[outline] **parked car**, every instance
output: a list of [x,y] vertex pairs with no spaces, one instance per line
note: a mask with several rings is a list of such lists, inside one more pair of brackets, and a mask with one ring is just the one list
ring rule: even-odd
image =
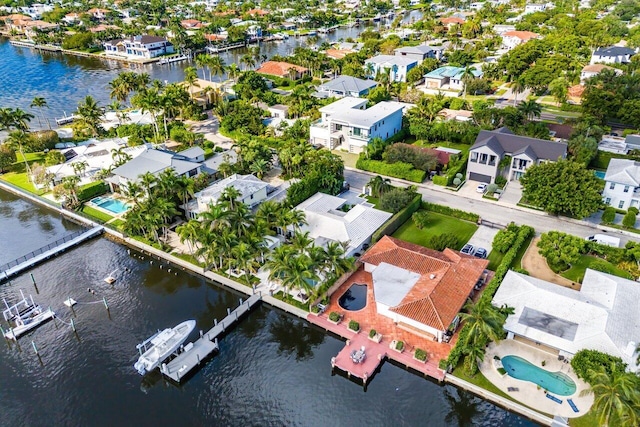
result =
[[465,244],[461,250],[460,252],[464,254],[471,255],[473,255],[474,251],[474,247],[473,246],[469,244]]
[[474,255],[475,256],[479,258],[485,259],[487,257],[488,253],[486,249],[480,247],[475,250]]
[[484,183],[477,185],[476,191],[479,193],[484,193],[486,189],[488,186],[488,184]]

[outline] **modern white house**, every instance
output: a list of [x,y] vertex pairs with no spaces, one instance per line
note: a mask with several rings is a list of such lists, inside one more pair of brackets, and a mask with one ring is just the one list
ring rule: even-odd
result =
[[375,77],[379,73],[389,73],[389,79],[393,82],[406,82],[406,76],[409,71],[418,65],[418,61],[413,58],[403,56],[385,55],[378,55],[376,56],[365,60],[365,70],[371,77]]
[[365,80],[350,76],[342,75],[317,87],[317,96],[321,98],[333,97],[337,97],[339,98],[347,96],[359,98],[366,96],[370,90],[376,87],[378,83],[372,80]]
[[310,143],[314,145],[320,145],[330,149],[341,148],[353,153],[360,153],[373,137],[379,137],[385,140],[393,136],[401,130],[404,104],[398,102],[388,101],[383,101],[367,109],[367,99],[345,97],[333,103],[318,109],[323,116],[310,126]]
[[456,329],[459,321],[458,314],[467,300],[474,291],[474,287],[483,276],[489,261],[446,249],[440,252],[390,237],[384,236],[360,258],[365,272],[370,273],[377,313],[392,319],[399,328],[441,342]]
[[[349,205],[350,200],[322,193],[316,193],[315,195],[298,205],[296,209],[304,212],[307,224],[300,226],[301,232],[309,232],[309,236],[315,240],[316,246],[324,246],[328,242],[346,243],[345,257],[350,257],[364,250],[363,246],[370,243],[372,234],[384,224],[393,214],[379,210],[365,203]],[[348,210],[342,210],[348,206]]]
[[540,37],[540,35],[536,33],[529,31],[515,31],[508,31],[502,34],[502,43],[504,48],[510,50],[533,39],[536,39]]
[[[467,168],[467,179],[487,183],[494,183],[497,175],[506,173],[506,180],[519,180],[530,166],[566,158],[567,144],[562,142],[557,142],[515,135],[508,128],[504,127],[493,131],[481,131],[470,150]],[[508,165],[500,166],[501,161],[507,157],[511,159]]]
[[441,46],[417,45],[419,46],[407,46],[398,48],[394,50],[396,56],[407,57],[405,58],[415,59],[420,65],[423,61],[428,58],[432,58],[440,60],[443,56],[444,48]]
[[512,271],[508,272],[497,291],[492,301],[493,305],[499,307],[505,305],[514,309],[514,313],[508,316],[504,328],[507,332],[507,339],[517,339],[568,359],[584,348],[597,350],[622,359],[631,371],[636,371],[636,348],[640,335],[640,311],[637,306],[640,299],[640,287],[636,282],[587,268],[580,290],[576,290]]
[[616,46],[612,46],[610,47],[603,47],[595,50],[591,57],[590,64],[602,63],[609,64],[623,64],[631,62],[631,57],[637,53],[637,51],[631,48]]
[[267,198],[267,192],[268,184],[252,175],[243,175],[235,174],[211,184],[203,190],[195,194],[195,199],[188,202],[188,214],[190,219],[197,219],[200,213],[206,211],[211,204],[215,204],[222,195],[226,189],[232,187],[236,189],[240,194],[237,200],[251,207],[255,207]]
[[174,52],[174,46],[168,41],[162,37],[146,35],[142,35],[121,39],[116,39],[108,41],[104,43],[105,50],[107,55],[123,56],[133,59],[149,59]]
[[620,159],[612,158],[608,166],[605,176],[605,186],[602,195],[604,202],[609,205],[619,209],[627,209],[630,207],[640,208],[640,162],[628,159]]
[[523,15],[533,13],[547,11],[545,10],[550,9],[554,8],[554,3],[532,3],[530,4],[526,4],[524,10]]

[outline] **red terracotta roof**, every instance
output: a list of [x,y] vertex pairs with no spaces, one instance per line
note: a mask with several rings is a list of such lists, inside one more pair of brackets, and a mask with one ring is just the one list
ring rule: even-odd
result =
[[568,96],[571,97],[581,98],[585,90],[585,86],[579,85],[575,85],[568,88]]
[[508,31],[503,34],[502,37],[515,37],[521,40],[526,41],[539,37],[539,34],[533,32],[527,31]]
[[465,20],[461,18],[457,17],[446,17],[440,19],[441,23],[446,24],[444,25],[459,24],[464,24]]
[[258,15],[263,16],[269,14],[269,12],[261,9],[252,9],[247,12],[248,15]]
[[293,68],[300,73],[308,72],[307,68],[285,62],[273,61],[268,61],[263,63],[260,68],[256,72],[258,73],[285,77],[289,75],[289,70]]
[[348,54],[353,53],[353,51],[344,49],[343,50],[337,49],[327,49],[325,52],[326,55],[332,58],[337,59],[342,59]]
[[396,307],[390,307],[391,311],[439,330],[446,330],[459,312],[479,279],[488,265],[489,261],[465,255],[450,249],[440,252],[393,238],[386,235],[372,247],[360,260],[366,264],[372,264],[376,266],[384,262],[422,275],[404,298]]

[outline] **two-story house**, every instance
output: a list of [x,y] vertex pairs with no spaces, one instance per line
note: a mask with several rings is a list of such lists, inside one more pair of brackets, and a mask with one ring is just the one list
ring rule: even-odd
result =
[[595,50],[591,57],[590,64],[602,63],[611,64],[619,64],[628,63],[631,61],[631,57],[637,53],[636,51],[630,48],[617,46],[612,46],[610,47],[605,47]]
[[358,98],[366,96],[370,90],[376,87],[378,83],[374,81],[361,79],[355,77],[343,75],[336,78],[317,87],[318,91],[317,96],[322,98],[331,97],[342,97],[349,96]]
[[[508,128],[504,127],[493,131],[481,131],[470,150],[467,169],[467,179],[487,183],[494,183],[497,176],[504,175],[509,180],[519,180],[530,166],[550,161],[566,158],[567,148],[566,143],[537,139],[513,134]],[[506,158],[510,159],[506,165],[502,161]]]
[[413,58],[401,56],[387,55],[377,55],[377,56],[370,58],[365,61],[365,70],[368,75],[373,78],[379,73],[389,73],[389,80],[393,82],[406,82],[406,76],[409,70],[410,70],[418,65],[418,61]]
[[407,46],[398,48],[394,50],[396,56],[406,57],[408,58],[415,59],[420,65],[423,61],[428,58],[432,58],[440,60],[443,56],[444,48],[441,46],[437,46],[419,45],[417,46]]
[[605,176],[605,185],[603,193],[603,199],[606,204],[618,209],[627,209],[630,207],[640,207],[640,162],[628,159],[618,159],[612,158],[609,164]]
[[503,47],[509,50],[514,48],[519,45],[527,42],[532,39],[536,39],[540,37],[540,35],[536,33],[529,31],[517,31],[508,31],[502,34],[502,39]]
[[111,54],[114,55],[124,56],[136,59],[146,58],[147,59],[154,58],[165,54],[174,52],[174,46],[163,37],[144,35],[139,36],[133,36],[128,38],[111,40],[104,43],[105,50],[107,55]]
[[[465,68],[450,66],[444,66],[430,72],[425,75],[425,89],[439,90],[437,89],[460,91],[464,89],[464,78]],[[470,71],[475,79],[482,77],[483,73],[482,71],[476,68],[471,68]]]
[[401,130],[404,104],[397,102],[383,101],[367,109],[367,99],[345,97],[333,103],[319,109],[322,115],[321,119],[313,123],[310,128],[310,143],[314,145],[321,145],[330,149],[340,148],[345,149],[352,153],[360,153],[372,138],[379,137],[386,140]]

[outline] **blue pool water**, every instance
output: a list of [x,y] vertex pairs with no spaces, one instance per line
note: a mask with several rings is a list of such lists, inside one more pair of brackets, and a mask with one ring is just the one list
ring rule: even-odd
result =
[[594,173],[598,178],[603,179],[605,178],[606,172],[604,171],[594,171]]
[[349,288],[339,299],[338,304],[344,309],[350,311],[356,311],[360,310],[366,306],[367,298],[367,284],[352,284]]
[[118,200],[107,197],[97,197],[93,199],[90,202],[99,207],[109,211],[115,214],[120,214],[127,211],[130,207],[126,204]]
[[506,356],[501,359],[502,364],[508,375],[514,378],[534,383],[545,389],[551,393],[563,396],[568,396],[576,393],[576,385],[574,381],[564,373],[558,372],[551,372],[536,366],[521,357],[509,355],[511,356]]

